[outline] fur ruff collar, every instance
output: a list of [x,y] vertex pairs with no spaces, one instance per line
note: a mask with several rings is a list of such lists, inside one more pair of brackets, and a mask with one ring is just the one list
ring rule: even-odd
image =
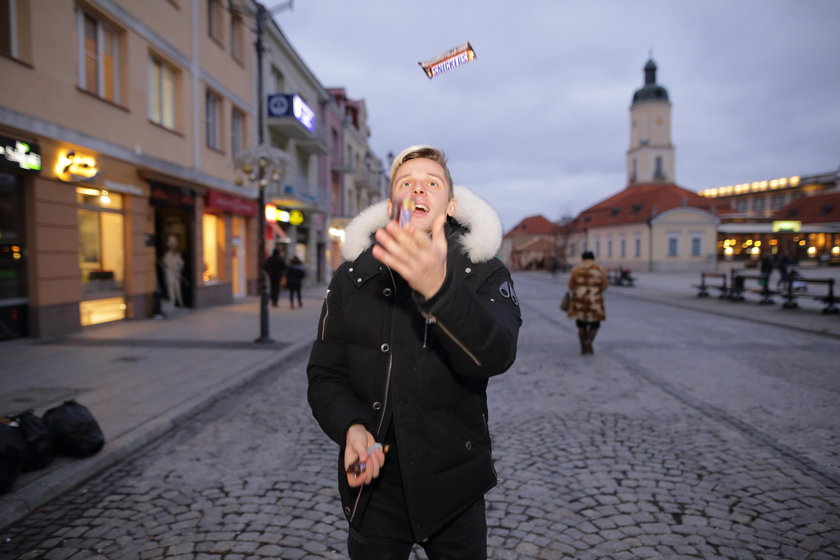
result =
[[[451,217],[467,231],[458,239],[464,253],[472,262],[485,262],[495,257],[501,247],[503,230],[501,219],[496,211],[483,199],[465,187],[456,185],[453,190],[456,201],[456,213]],[[345,227],[345,241],[341,251],[344,260],[353,261],[371,245],[371,237],[376,230],[385,226],[388,221],[386,209],[387,201],[383,200],[365,209]]]

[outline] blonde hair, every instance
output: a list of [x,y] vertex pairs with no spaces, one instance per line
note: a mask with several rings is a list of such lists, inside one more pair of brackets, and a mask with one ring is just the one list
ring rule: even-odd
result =
[[391,166],[389,178],[391,192],[393,189],[393,182],[396,172],[401,165],[410,160],[423,158],[431,160],[439,164],[443,168],[451,199],[453,196],[453,184],[445,153],[440,149],[430,145],[414,145],[405,149],[396,156],[393,161]]

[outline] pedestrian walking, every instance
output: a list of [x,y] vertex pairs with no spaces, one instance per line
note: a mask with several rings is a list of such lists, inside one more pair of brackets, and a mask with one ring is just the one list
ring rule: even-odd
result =
[[286,287],[289,292],[290,308],[294,310],[295,304],[295,299],[297,299],[298,307],[302,307],[302,294],[301,296],[302,282],[306,275],[306,270],[300,258],[294,255],[286,273]]
[[775,263],[773,257],[768,251],[762,254],[760,261],[760,266],[761,284],[765,289],[769,289],[769,279],[775,267]]
[[571,300],[567,316],[576,321],[582,355],[594,354],[593,343],[600,327],[600,323],[606,319],[605,307],[603,293],[608,287],[608,277],[603,268],[596,264],[594,255],[590,250],[581,254],[582,262],[572,268],[568,284]]
[[[343,255],[347,260],[334,274],[324,301],[308,368],[308,402],[322,430],[340,446],[338,484],[344,512],[349,523],[348,550],[351,559],[408,559],[415,542],[421,544],[429,558],[486,559],[487,530],[484,494],[498,483],[491,454],[486,388],[490,377],[506,372],[515,359],[521,316],[509,271],[495,256],[501,244],[502,228],[497,212],[473,192],[453,185],[443,152],[430,146],[414,146],[403,151],[392,161],[389,199],[365,210],[348,225]],[[408,222],[403,228],[391,212],[402,207]]]
[[269,280],[270,295],[272,306],[277,307],[279,297],[282,287],[282,283],[285,278],[285,274],[287,267],[286,262],[277,247],[272,252],[271,256],[264,262],[264,271],[268,274]]

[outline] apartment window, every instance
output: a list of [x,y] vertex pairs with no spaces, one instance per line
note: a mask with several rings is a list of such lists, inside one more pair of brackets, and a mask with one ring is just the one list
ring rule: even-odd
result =
[[277,94],[280,93],[284,93],[285,82],[283,73],[276,66],[272,66],[271,70],[273,93]]
[[702,246],[702,238],[698,235],[692,236],[691,245],[691,255],[696,257],[697,256],[701,256]]
[[245,143],[245,116],[243,112],[235,108],[231,112],[231,152],[233,157],[236,157],[244,149]]
[[78,59],[79,73],[79,87],[102,98],[116,103],[120,102],[120,70],[119,66],[120,50],[120,34],[115,28],[109,25],[99,18],[80,10],[77,14],[77,35],[79,39]]
[[210,37],[221,43],[223,41],[222,28],[223,24],[224,8],[221,0],[208,0],[208,33]]
[[607,242],[607,257],[612,257],[613,242],[612,239],[608,239]]
[[641,239],[638,235],[634,237],[634,257],[639,258],[641,257]]
[[622,258],[626,257],[626,239],[622,238],[621,240],[620,238],[620,257]]
[[205,121],[206,141],[207,147],[217,150],[222,150],[220,131],[221,129],[221,112],[222,102],[221,98],[207,89],[205,97]]
[[670,257],[678,257],[678,237],[675,233],[668,236],[667,255]]
[[245,42],[244,31],[245,29],[243,20],[241,16],[237,14],[232,16],[231,21],[231,42],[230,46],[231,54],[237,61],[242,62],[244,61],[244,54]]
[[0,0],[0,54],[15,58],[19,58],[19,52],[18,33],[19,29],[18,14],[18,4],[17,0]]
[[765,208],[765,197],[758,197],[753,200],[753,204],[752,204],[754,212],[759,213],[763,213]]
[[747,211],[747,204],[748,200],[745,198],[740,198],[735,201],[735,210],[742,213]]
[[600,239],[596,238],[595,243],[594,252],[596,257],[600,257],[601,253],[601,244]]
[[169,129],[176,129],[176,85],[177,75],[175,70],[168,64],[152,56],[150,60],[149,73],[149,119],[153,122]]
[[776,210],[780,209],[785,203],[785,194],[774,194],[771,199],[771,209]]

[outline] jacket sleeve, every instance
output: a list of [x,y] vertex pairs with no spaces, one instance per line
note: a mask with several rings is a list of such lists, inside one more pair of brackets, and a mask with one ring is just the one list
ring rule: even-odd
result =
[[455,274],[450,263],[443,286],[432,299],[417,302],[421,311],[431,325],[441,331],[439,337],[456,372],[462,375],[486,378],[505,372],[513,363],[516,357],[518,334],[521,323],[520,310],[509,271],[497,260],[497,264],[481,283],[477,290],[471,289],[464,277]]
[[314,417],[322,429],[330,438],[341,446],[345,445],[347,428],[356,423],[365,425],[369,431],[373,423],[373,418],[369,408],[365,406],[357,396],[350,383],[344,322],[342,315],[342,308],[339,277],[341,276],[341,268],[333,277],[323,303],[315,341],[312,348],[307,368],[308,386],[307,398]]

